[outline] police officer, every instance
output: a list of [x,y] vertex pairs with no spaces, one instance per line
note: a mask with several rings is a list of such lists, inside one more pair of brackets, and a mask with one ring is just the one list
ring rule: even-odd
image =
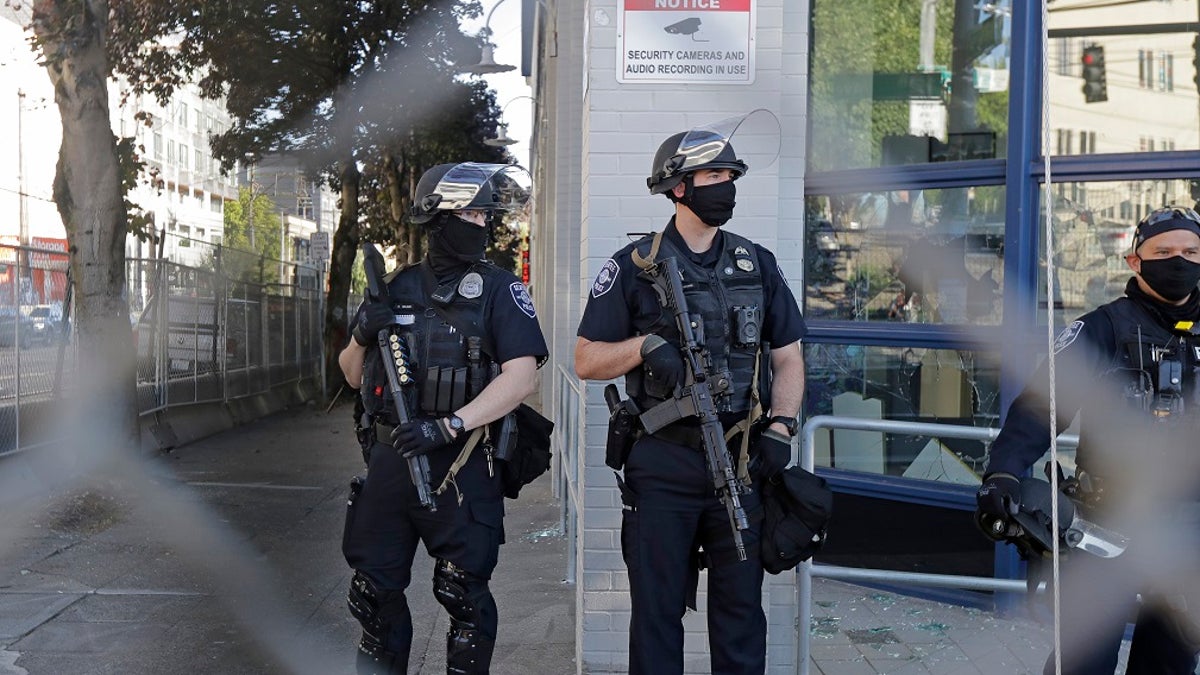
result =
[[[803,390],[804,368],[799,343],[807,328],[773,255],[766,249],[721,227],[734,215],[735,181],[748,170],[725,135],[708,127],[671,135],[656,152],[647,183],[652,194],[662,194],[674,204],[674,215],[659,236],[648,236],[623,248],[606,261],[594,281],[578,331],[574,368],[582,379],[602,380],[625,376],[626,391],[643,411],[670,397],[685,378],[678,330],[635,260],[677,258],[690,313],[702,315],[704,344],[715,370],[730,372],[733,386],[716,401],[724,428],[745,422],[751,413],[756,370],[773,370],[773,379],[760,390],[768,413],[757,419],[750,451],[754,482],[787,466]],[[699,563],[708,567],[708,621],[712,673],[745,675],[765,672],[766,621],[761,607],[762,566],[758,554],[761,511],[756,485],[750,484],[740,498],[751,525],[743,534],[748,559],[739,561],[729,519],[709,476],[695,416],[677,421],[635,442],[624,466],[622,548],[629,575],[632,610],[630,626],[630,673],[637,675],[683,673],[684,606],[693,606]],[[739,457],[736,439],[729,444],[732,457]]]
[[[347,562],[355,570],[348,597],[351,612],[363,626],[357,659],[358,673],[406,673],[413,628],[405,593],[419,539],[434,559],[434,595],[450,615],[447,649],[447,673],[487,673],[497,633],[497,608],[488,585],[503,538],[501,477],[486,446],[476,446],[453,478],[445,478],[473,433],[515,409],[535,388],[535,371],[549,354],[526,288],[513,274],[484,260],[490,218],[517,203],[509,198],[523,193],[510,178],[520,167],[466,163],[437,165],[424,173],[418,184],[411,220],[428,227],[428,255],[418,264],[397,271],[387,283],[391,304],[364,302],[351,325],[352,340],[338,358],[348,384],[358,388],[376,440],[367,447],[368,474],[349,510],[343,547]],[[378,332],[394,325],[409,346],[417,380],[406,397],[411,421],[397,426],[377,339]],[[421,507],[405,459],[420,455],[428,457],[433,487],[448,486],[436,498],[436,511]],[[489,381],[471,382],[480,369],[497,374]]]
[[[1191,326],[1200,319],[1200,215],[1186,207],[1164,207],[1150,213],[1136,225],[1132,249],[1124,258],[1134,274],[1125,287],[1125,295],[1078,318],[1059,335],[1054,345],[1057,367],[1054,390],[1060,430],[1080,412],[1080,442],[1076,455],[1078,485],[1074,485],[1084,515],[1129,536],[1129,548],[1116,558],[1104,559],[1078,552],[1070,555],[1062,582],[1062,672],[1074,674],[1114,673],[1127,617],[1131,617],[1139,591],[1143,594],[1130,652],[1127,673],[1166,675],[1194,672],[1198,647],[1187,617],[1170,608],[1172,601],[1146,584],[1153,581],[1155,551],[1149,531],[1157,507],[1142,508],[1155,501],[1170,502],[1196,488],[1194,481],[1175,491],[1171,474],[1194,470],[1194,427],[1197,422],[1197,352],[1200,342]],[[1045,363],[1010,408],[991,455],[977,499],[977,518],[1011,522],[1022,504],[1018,478],[1035,464],[1049,446],[1050,391]],[[1056,672],[1053,654],[1046,664],[1046,673]],[[1181,439],[1175,431],[1188,429]]]

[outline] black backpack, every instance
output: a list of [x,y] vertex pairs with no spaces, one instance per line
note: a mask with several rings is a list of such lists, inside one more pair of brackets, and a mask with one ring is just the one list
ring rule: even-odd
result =
[[824,479],[798,466],[792,466],[765,481],[761,488],[764,513],[761,535],[760,557],[765,571],[774,575],[791,569],[813,556],[822,546],[826,537],[826,529],[832,514],[833,496]]

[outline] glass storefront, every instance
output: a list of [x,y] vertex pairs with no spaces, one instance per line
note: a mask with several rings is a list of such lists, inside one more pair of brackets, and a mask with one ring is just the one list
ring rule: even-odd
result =
[[1010,21],[1006,3],[987,3],[994,11],[980,11],[976,2],[899,2],[880,0],[832,1],[814,1],[812,20],[811,102],[810,171],[825,171],[1006,157],[1007,137]]
[[[805,347],[806,367],[805,416],[822,415],[976,426],[994,426],[999,415],[999,382],[998,361],[992,353],[983,351],[849,345],[809,344]],[[818,466],[885,475],[962,484],[976,484],[987,452],[983,443],[872,432],[835,430],[818,434],[815,455]]]
[[[1048,3],[1048,42],[1043,50],[1041,3],[961,0],[812,0],[805,215],[804,310],[811,332],[804,345],[808,375],[803,414],[998,428],[1009,404],[1046,353],[1048,338],[1075,318],[1121,295],[1131,274],[1125,259],[1137,219],[1165,204],[1196,205],[1200,199],[1200,104],[1195,2],[1180,0],[1128,3]],[[987,443],[834,429],[817,433],[816,463],[839,491],[841,519],[837,542],[825,552],[826,559],[845,564],[934,571],[992,569],[992,545],[978,534],[969,515],[988,453]],[[937,534],[912,546],[912,559],[896,556],[895,547],[909,540],[882,535],[870,522],[889,519],[893,509],[913,509],[923,522],[911,535]],[[1015,556],[1003,551],[994,561],[997,574],[1020,575]],[[959,542],[933,557],[924,555],[945,540]],[[1046,221],[1053,229],[1053,255],[1046,254]],[[1044,188],[1049,174],[1051,206],[1047,215]],[[1069,471],[1073,452],[1068,446],[1062,456]]]
[[810,320],[823,319],[853,321],[996,325],[1002,320],[1005,187],[1001,185],[960,188],[910,189],[831,195],[810,195],[807,199],[805,316]]

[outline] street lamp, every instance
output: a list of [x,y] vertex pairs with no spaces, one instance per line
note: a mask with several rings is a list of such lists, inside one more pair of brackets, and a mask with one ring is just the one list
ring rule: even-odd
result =
[[[513,145],[519,142],[519,141],[508,136],[507,131],[508,125],[504,123],[500,123],[500,132],[496,138],[485,139],[484,143],[489,146],[496,147],[505,147]],[[503,117],[504,112],[510,104],[518,100],[523,99],[535,100],[532,96],[526,95],[520,95],[511,99],[502,106],[500,112],[499,116]]]
[[513,145],[520,141],[507,136],[507,124],[502,123],[499,125],[500,131],[496,138],[490,138],[483,141],[486,145],[494,147],[505,147]]
[[516,66],[496,63],[494,59],[494,46],[489,39],[491,35],[490,22],[494,12],[505,0],[498,0],[488,13],[481,35],[485,41],[482,48],[480,62],[476,64],[462,67],[461,70],[468,73],[482,75],[500,73],[515,70]]

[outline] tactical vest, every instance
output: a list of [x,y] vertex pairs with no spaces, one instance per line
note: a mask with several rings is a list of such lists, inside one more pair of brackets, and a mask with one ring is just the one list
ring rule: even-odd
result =
[[[1147,310],[1130,298],[1122,298],[1101,308],[1113,323],[1118,350],[1109,368],[1129,373],[1144,382],[1145,387],[1139,387],[1139,382],[1133,382],[1129,390],[1148,389],[1155,394],[1170,393],[1173,388],[1190,406],[1200,400],[1197,388],[1200,384],[1196,371],[1200,364],[1200,336],[1167,329]],[[1178,364],[1180,382],[1160,382],[1160,377],[1165,375],[1169,381],[1172,368],[1171,363]]]
[[[1112,322],[1117,347],[1104,373],[1105,386],[1122,392],[1122,398],[1133,410],[1145,412],[1151,420],[1175,422],[1186,415],[1195,418],[1200,411],[1186,409],[1200,402],[1200,377],[1196,374],[1200,364],[1200,337],[1164,327],[1159,320],[1137,302],[1128,298],[1121,298],[1100,308]],[[1087,454],[1093,426],[1084,421],[1076,460],[1081,467],[1088,468]]]
[[[759,258],[752,241],[725,230],[723,234],[724,245],[715,265],[710,269],[699,265],[673,245],[666,237],[662,237],[656,260],[674,256],[678,262],[689,312],[702,318],[704,344],[709,354],[713,372],[728,372],[732,383],[729,393],[718,397],[716,402],[719,413],[745,413],[751,409],[751,385],[754,379],[756,358],[761,348],[761,332],[765,309],[765,299]],[[655,333],[677,346],[682,342],[673,317],[664,312],[634,317],[634,327],[639,335]],[[626,375],[627,392],[644,411],[666,398],[662,393],[651,391],[641,368]],[[759,389],[764,408],[768,407],[769,384],[765,382],[766,364],[761,364]],[[651,234],[634,245],[642,256],[648,255],[653,239]]]
[[[505,285],[495,275],[499,268],[479,262],[446,284],[438,286],[426,264],[413,265],[399,270],[387,283],[398,325],[393,329],[407,344],[415,382],[404,390],[407,409],[413,414],[446,415],[455,411],[477,396],[492,378],[494,350],[484,328],[484,310],[494,293]],[[380,349],[368,349],[364,363],[363,380],[360,391],[365,409],[375,420],[391,424],[397,423]]]

